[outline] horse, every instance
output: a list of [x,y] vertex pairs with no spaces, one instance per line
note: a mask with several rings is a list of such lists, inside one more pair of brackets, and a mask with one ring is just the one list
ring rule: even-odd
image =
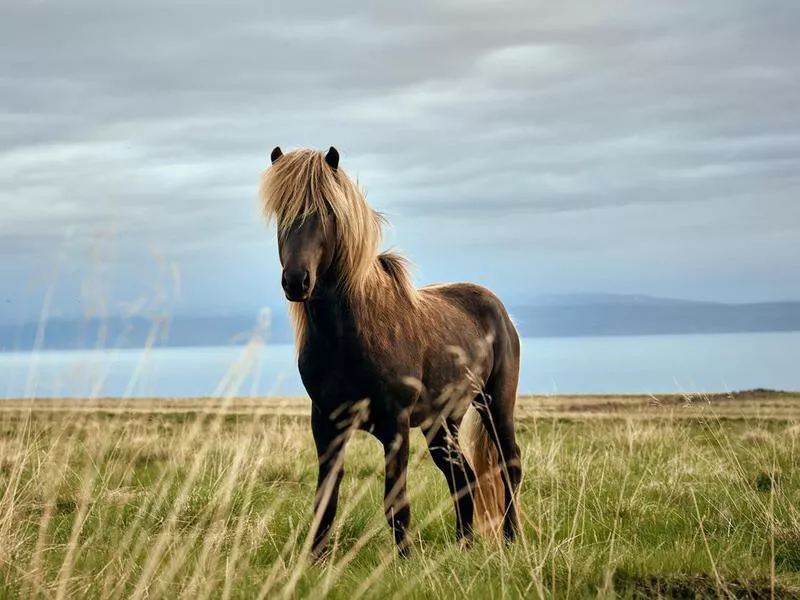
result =
[[297,368],[311,402],[310,424],[318,460],[318,474],[313,504],[314,514],[308,540],[315,562],[327,556],[344,470],[344,448],[355,430],[368,431],[382,444],[385,458],[384,513],[400,557],[410,554],[410,511],[406,483],[411,428],[421,428],[432,460],[445,477],[455,509],[456,541],[466,548],[472,545],[475,532],[511,542],[519,533],[518,490],[522,475],[520,452],[515,436],[514,413],[519,375],[520,337],[503,303],[492,291],[471,282],[413,286],[408,261],[395,251],[379,252],[384,216],[369,206],[362,188],[339,165],[339,150],[297,149],[284,153],[278,145],[270,154],[270,163],[262,172],[259,194],[267,224],[275,222],[282,285],[294,331]]

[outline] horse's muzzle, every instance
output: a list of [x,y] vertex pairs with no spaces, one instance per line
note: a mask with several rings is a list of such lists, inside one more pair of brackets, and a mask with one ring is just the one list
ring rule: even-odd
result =
[[311,277],[308,270],[304,269],[303,270],[291,271],[284,270],[282,275],[281,284],[287,299],[292,302],[303,302],[307,300],[310,294],[311,286]]

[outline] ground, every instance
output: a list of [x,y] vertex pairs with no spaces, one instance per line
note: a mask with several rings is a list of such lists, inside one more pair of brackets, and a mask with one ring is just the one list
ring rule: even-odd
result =
[[481,541],[465,552],[454,544],[454,517],[444,479],[431,462],[419,431],[414,431],[409,480],[414,546],[411,558],[397,559],[382,513],[382,457],[380,444],[360,432],[348,449],[333,555],[325,565],[311,567],[305,554],[316,467],[306,399],[21,400],[0,402],[0,597],[173,598],[331,597],[336,598],[648,597],[764,597],[800,596],[800,432],[800,395],[757,391],[730,395],[634,397],[520,397],[518,405],[518,429],[524,467],[521,500],[524,524],[522,538],[508,548]]

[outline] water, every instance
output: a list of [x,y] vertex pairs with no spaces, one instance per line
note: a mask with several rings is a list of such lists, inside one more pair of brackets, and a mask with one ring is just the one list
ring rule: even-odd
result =
[[[529,339],[523,340],[520,393],[647,393],[725,391],[762,387],[789,390],[800,390],[800,332],[705,335]],[[246,395],[293,395],[305,393],[296,370],[293,347],[289,345],[269,345],[249,351],[234,347],[208,347],[144,350],[0,353],[0,397],[203,396],[230,393]]]

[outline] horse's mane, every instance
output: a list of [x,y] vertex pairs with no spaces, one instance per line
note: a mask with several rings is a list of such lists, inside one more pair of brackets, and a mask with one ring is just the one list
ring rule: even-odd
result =
[[[415,304],[419,295],[412,282],[406,259],[394,252],[378,253],[382,237],[383,216],[368,205],[364,192],[340,166],[335,171],[326,163],[324,152],[310,149],[301,149],[285,153],[264,171],[261,183],[260,195],[266,220],[276,222],[278,236],[285,236],[293,223],[314,214],[321,215],[322,226],[335,236],[334,248],[336,268],[340,276],[340,290],[360,314],[356,316],[365,326],[371,318],[378,319],[386,310],[375,311],[364,305],[382,301],[392,303]],[[305,331],[305,312],[302,304],[292,303],[290,309],[299,348]],[[336,223],[331,223],[330,214]]]

